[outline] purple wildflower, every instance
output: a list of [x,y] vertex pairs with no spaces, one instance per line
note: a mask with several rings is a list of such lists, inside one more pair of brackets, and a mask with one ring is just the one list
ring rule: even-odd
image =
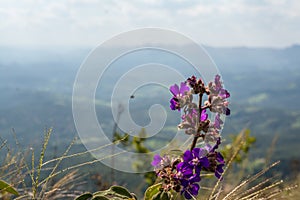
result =
[[[185,185],[184,186],[184,189],[180,193],[184,195],[186,199],[192,199],[192,196],[197,196],[200,188],[200,186],[198,185],[196,180],[189,180],[191,181],[187,181],[181,184]],[[199,177],[198,177],[199,179],[201,178]]]
[[214,125],[214,129],[215,128],[220,130],[221,128],[221,124],[222,126],[223,122],[220,117],[220,115],[218,112],[215,117]]
[[189,135],[199,135],[201,130],[205,132],[207,132],[209,125],[208,115],[206,112],[206,110],[202,110],[200,119],[199,116],[199,111],[197,108],[193,108],[191,109],[186,109],[188,110],[184,112],[187,114],[183,114],[182,117],[182,121],[178,126],[179,129],[185,129],[185,133]]
[[184,105],[186,101],[185,94],[189,91],[189,87],[183,82],[181,82],[180,87],[176,84],[170,87],[170,91],[173,95],[172,99],[170,101],[170,107],[172,110],[176,110],[176,109],[180,111],[180,110]]
[[219,96],[220,96],[224,99],[229,98],[230,97],[230,93],[225,89],[221,89],[219,92]]
[[185,129],[185,133],[189,135],[195,135],[197,132],[197,127],[199,123],[197,122],[199,121],[198,110],[196,109],[190,109],[188,113],[182,115],[182,124],[181,122],[178,126],[179,129]]
[[175,97],[173,97],[170,101],[170,108],[173,110],[180,109],[180,107],[179,100]]
[[185,94],[185,92],[189,91],[189,87],[185,84],[187,83],[181,82],[180,89],[179,86],[176,84],[174,84],[174,85],[170,87],[170,92],[176,97],[184,96]]
[[203,166],[206,167],[210,166],[209,165],[209,163],[206,157],[205,156],[207,153],[205,149],[201,148],[194,148],[192,151],[188,150],[186,150],[183,156],[183,162],[181,162],[182,164],[179,163],[177,167],[178,170],[181,166],[182,168],[180,169],[182,169],[186,172],[191,169],[197,173],[198,174],[199,174]]
[[181,187],[179,182],[177,178],[177,172],[176,167],[180,160],[179,156],[175,155],[165,155],[161,157],[159,154],[155,155],[151,164],[153,165],[157,176],[158,177],[163,180],[162,189],[163,191],[167,192],[171,190],[172,189],[178,192],[179,192]]
[[[168,192],[172,191],[180,192],[186,199],[190,199],[198,195],[200,187],[199,183],[201,180],[200,175],[202,170],[213,172],[218,179],[221,179],[224,171],[225,162],[221,153],[217,151],[221,141],[219,133],[224,123],[221,118],[221,114],[230,115],[229,103],[227,99],[230,97],[230,93],[225,89],[223,88],[223,84],[219,75],[216,75],[214,80],[205,86],[202,79],[198,79],[194,76],[188,78],[186,82],[181,82],[179,87],[176,83],[169,88],[173,96],[170,100],[170,108],[173,110],[183,110],[182,121],[177,127],[181,129],[185,129],[185,133],[194,135],[194,139],[190,150],[186,150],[181,157],[177,154],[170,154],[162,156],[158,155],[155,155],[151,164],[153,165],[158,179],[163,183],[159,191]],[[203,148],[195,148],[197,141],[200,138],[207,143]],[[214,121],[211,121],[208,117],[207,109],[215,113]],[[193,94],[198,94],[199,105],[193,102]],[[202,106],[202,102],[204,94],[208,95],[207,102],[206,100]],[[216,143],[211,147],[212,142]]]
[[184,195],[186,199],[191,199],[193,194],[193,196],[197,196],[200,187],[197,182],[200,182],[200,173],[203,167],[204,168],[208,168],[209,166],[209,161],[207,157],[206,156],[207,152],[205,149],[201,148],[194,148],[192,151],[188,150],[183,154],[183,161],[178,164],[177,167],[177,176],[180,183],[182,187],[181,194],[183,194]]
[[230,110],[228,107],[229,103],[226,99],[230,97],[230,93],[225,89],[224,89],[219,75],[216,75],[214,82],[210,82],[208,85],[209,90],[210,92],[208,100],[205,104],[209,107],[212,112],[220,113],[221,114],[230,115]]
[[219,180],[221,177],[223,172],[224,172],[223,168],[225,164],[224,158],[220,152],[217,152],[216,160],[218,164],[217,165],[215,171],[215,175]]
[[207,145],[206,149],[210,151],[209,152],[207,155],[207,157],[209,161],[209,167],[204,167],[203,169],[207,171],[214,172],[216,177],[219,179],[221,178],[223,172],[224,172],[223,168],[225,164],[224,158],[221,153],[216,151],[216,150],[221,143],[221,139],[220,136],[217,140],[216,144],[212,147],[208,144]]
[[155,167],[159,165],[161,163],[162,159],[160,155],[159,154],[155,154],[157,155],[154,155],[153,162],[152,160],[151,165]]
[[215,116],[215,117],[214,121],[210,122],[208,129],[205,135],[205,141],[206,143],[215,142],[219,139],[220,135],[220,132],[224,122],[222,120],[219,113],[218,112]]
[[222,82],[220,80],[220,75],[216,75],[215,78],[215,86],[216,90],[220,91],[218,90],[222,89]]

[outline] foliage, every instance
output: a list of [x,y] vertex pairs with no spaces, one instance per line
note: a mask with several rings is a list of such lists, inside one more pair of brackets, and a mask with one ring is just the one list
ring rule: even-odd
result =
[[234,134],[230,135],[231,141],[226,145],[224,147],[221,152],[222,152],[222,154],[225,158],[227,160],[232,157],[232,154],[241,142],[242,141],[244,141],[241,147],[241,151],[237,154],[234,160],[235,162],[240,163],[246,158],[247,158],[249,150],[253,145],[256,141],[256,139],[254,136],[250,136],[250,131],[251,130],[247,129],[238,134]]
[[[35,151],[32,147],[29,152],[23,152],[19,146],[19,142],[16,137],[16,143],[19,147],[18,152],[14,155],[5,141],[3,141],[0,150],[5,151],[4,147],[6,147],[6,157],[4,157],[0,167],[0,191],[1,199],[10,199],[12,195],[18,195],[17,199],[51,199],[70,198],[74,198],[82,192],[76,189],[83,184],[83,175],[79,174],[77,169],[97,162],[101,159],[84,162],[61,169],[60,167],[61,161],[77,157],[91,153],[88,151],[81,152],[68,155],[71,148],[77,139],[74,139],[67,148],[62,156],[45,161],[45,156],[47,153],[46,149],[53,129],[46,129],[43,143],[37,159]],[[92,151],[97,151],[104,147],[102,146],[90,151]],[[30,155],[28,160],[27,155]],[[6,182],[12,183],[10,185]],[[117,143],[121,141],[116,141]]]
[[[123,136],[122,134],[117,132],[116,130],[114,133],[114,141],[115,141],[121,140],[121,143],[124,147],[131,148],[133,148],[134,149],[136,153],[148,153],[151,151],[146,147],[145,142],[147,138],[146,137],[146,133],[144,128],[142,128],[138,135],[139,136],[130,137],[129,134],[125,133]],[[144,169],[147,164],[151,162],[152,157],[149,156],[148,159],[142,160],[135,162],[133,168],[135,168],[138,172],[139,170],[140,169]],[[144,176],[144,180],[147,184],[148,186],[152,185],[155,181],[156,180],[156,176],[154,172],[147,172],[142,176]],[[123,140],[120,139],[125,138],[124,140]]]
[[111,186],[108,190],[100,191],[93,193],[85,193],[77,197],[75,200],[106,200],[110,199],[115,200],[123,200],[121,199],[130,200],[135,200],[137,199],[135,195],[134,194],[129,192],[126,188],[119,186]]
[[4,199],[5,199],[5,196],[8,196],[7,193],[14,195],[19,196],[19,194],[17,190],[13,187],[4,181],[2,180],[0,180],[0,197]]

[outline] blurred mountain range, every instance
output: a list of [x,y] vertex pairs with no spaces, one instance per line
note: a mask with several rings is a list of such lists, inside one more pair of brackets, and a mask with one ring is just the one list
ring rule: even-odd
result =
[[[244,128],[249,128],[258,139],[257,146],[261,155],[270,146],[273,138],[277,133],[279,137],[274,159],[281,158],[295,158],[300,160],[299,154],[295,151],[300,141],[299,137],[300,125],[300,107],[298,101],[300,97],[300,91],[298,87],[300,83],[300,45],[295,45],[290,47],[278,49],[266,48],[249,48],[245,47],[225,48],[205,47],[205,49],[219,68],[227,89],[231,91],[231,105],[232,115],[226,119],[226,123],[223,132],[224,136],[238,132]],[[42,130],[46,126],[53,126],[57,133],[55,137],[56,142],[65,146],[76,133],[72,115],[71,101],[73,84],[78,70],[82,62],[92,49],[88,48],[71,47],[41,48],[14,48],[1,46],[0,51],[0,131],[1,137],[10,138],[12,126],[24,143],[40,142]],[[105,86],[96,95],[98,99],[96,109],[105,126],[107,132],[111,132],[113,125],[111,110],[109,104],[111,86],[122,76],[120,69],[127,70],[135,63],[129,60],[123,60],[122,66],[118,66],[107,73],[107,77],[101,85]],[[170,95],[166,89],[162,90],[148,88],[146,92],[141,89],[137,94],[135,103],[131,105],[133,118],[142,121],[149,121],[147,113],[148,108],[153,104],[149,98],[149,91],[153,91],[150,96],[157,102],[168,108],[168,100],[166,100]],[[186,64],[166,55],[162,58],[158,57],[162,63],[179,67]],[[146,54],[135,56],[139,63],[144,63],[156,57],[154,52],[147,52]],[[178,122],[178,118],[170,116],[170,120],[166,122],[166,127],[175,127]],[[171,133],[161,137],[168,141],[172,135]]]

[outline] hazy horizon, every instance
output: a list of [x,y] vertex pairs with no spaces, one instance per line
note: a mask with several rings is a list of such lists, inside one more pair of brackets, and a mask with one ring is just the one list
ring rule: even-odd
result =
[[274,1],[270,0],[254,1],[237,0],[225,1],[186,1],[182,0],[170,1],[149,0],[117,1],[76,0],[56,1],[38,1],[26,0],[22,1],[10,0],[5,0],[0,2],[0,45],[30,45],[34,46],[55,45],[83,45],[94,46],[114,36],[127,31],[148,27],[154,27],[172,30],[183,34],[202,44],[213,46],[284,47],[300,42],[300,11],[300,2],[296,0],[280,0]]

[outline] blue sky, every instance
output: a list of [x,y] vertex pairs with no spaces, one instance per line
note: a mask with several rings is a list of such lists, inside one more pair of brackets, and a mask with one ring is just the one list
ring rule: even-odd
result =
[[73,46],[95,46],[115,35],[128,30],[145,27],[160,27],[174,30],[184,34],[204,45],[217,46],[282,47],[289,46],[293,44],[300,44],[300,1],[296,0],[206,0],[202,1],[168,0],[121,0],[117,1],[111,0],[47,0],[0,0],[0,45],[11,46],[42,46],[46,45]]

